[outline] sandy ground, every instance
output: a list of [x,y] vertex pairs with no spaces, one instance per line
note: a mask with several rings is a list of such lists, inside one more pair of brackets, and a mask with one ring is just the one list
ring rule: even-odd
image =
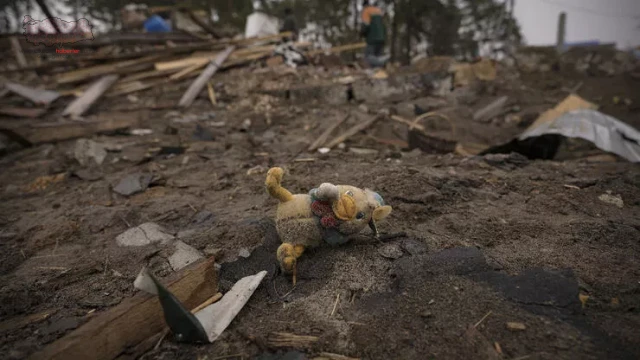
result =
[[[134,294],[133,280],[145,263],[161,278],[172,273],[164,246],[118,247],[114,238],[131,227],[153,221],[200,251],[219,254],[221,292],[242,277],[266,269],[270,273],[244,309],[218,341],[210,345],[184,345],[167,339],[144,359],[211,359],[224,355],[241,354],[245,358],[275,359],[288,350],[301,351],[286,355],[295,359],[327,352],[366,359],[453,359],[488,358],[486,346],[499,350],[504,359],[638,359],[640,353],[640,167],[622,160],[601,162],[568,156],[566,161],[531,161],[517,154],[468,157],[452,154],[423,154],[419,150],[407,151],[371,139],[383,137],[401,139],[403,126],[384,122],[346,142],[350,145],[378,150],[377,154],[363,156],[338,148],[325,155],[303,151],[333,119],[353,110],[361,111],[395,107],[401,114],[415,98],[444,102],[464,141],[497,145],[523,130],[522,126],[502,120],[486,124],[475,123],[468,117],[475,105],[509,92],[524,112],[532,107],[549,108],[568,94],[563,89],[583,80],[580,95],[602,105],[601,109],[637,127],[640,122],[636,105],[624,106],[609,101],[614,96],[625,96],[640,104],[637,80],[623,78],[561,78],[556,74],[532,74],[492,85],[468,105],[419,94],[403,99],[362,99],[367,109],[357,104],[330,105],[313,98],[295,102],[246,90],[266,80],[256,75],[245,87],[238,85],[247,73],[220,76],[219,99],[224,104],[213,110],[203,97],[188,112],[147,111],[142,126],[155,130],[150,136],[104,135],[93,138],[103,144],[122,145],[122,150],[110,151],[102,165],[82,168],[73,157],[74,141],[28,149],[1,158],[0,192],[0,346],[5,358],[22,359]],[[305,192],[323,182],[369,187],[379,192],[394,211],[380,226],[382,233],[406,232],[408,236],[381,243],[367,236],[369,230],[343,247],[322,247],[304,254],[299,265],[299,283],[291,293],[291,279],[275,273],[275,250],[280,243],[273,224],[276,202],[264,192],[264,176],[270,165],[286,168],[284,185],[293,192]],[[126,198],[111,190],[125,175],[137,172],[152,173],[155,179],[145,192]],[[318,341],[306,348],[286,349],[273,347],[269,340],[274,331],[316,336]],[[205,115],[199,123],[209,131],[211,141],[193,141],[196,122],[182,123],[174,121],[190,114]],[[66,173],[64,179],[32,193],[24,189],[39,176]],[[144,156],[152,147],[185,146],[183,154]],[[51,316],[19,326],[8,324],[40,312]],[[484,342],[474,342],[467,328],[474,323]],[[95,111],[116,110],[119,104],[105,104]],[[522,331],[508,328],[511,322],[524,324]],[[171,89],[154,89],[159,98]],[[622,201],[603,201],[604,194]],[[314,158],[306,163],[295,158]],[[248,250],[250,257],[238,257]]]

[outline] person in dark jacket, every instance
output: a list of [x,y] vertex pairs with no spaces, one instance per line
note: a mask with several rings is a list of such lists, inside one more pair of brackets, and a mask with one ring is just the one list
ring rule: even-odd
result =
[[362,20],[361,35],[365,40],[366,44],[365,53],[365,58],[371,67],[383,67],[386,61],[383,56],[386,37],[386,28],[383,21],[383,13],[381,9],[370,4],[368,0],[364,0],[363,3],[363,9],[361,15]]
[[283,39],[286,40],[297,41],[298,30],[297,26],[293,12],[291,8],[284,8],[284,17],[282,26],[279,32],[292,32],[292,35],[290,39]]

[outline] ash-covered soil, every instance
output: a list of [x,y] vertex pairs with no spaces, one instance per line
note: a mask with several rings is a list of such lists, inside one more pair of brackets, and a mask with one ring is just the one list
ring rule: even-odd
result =
[[[210,359],[224,355],[243,354],[244,358],[278,358],[278,354],[294,349],[310,357],[326,352],[364,359],[490,359],[486,345],[506,359],[636,359],[640,357],[640,167],[622,160],[600,162],[582,158],[559,161],[531,161],[518,154],[465,157],[453,154],[430,155],[382,144],[371,138],[401,136],[402,124],[381,123],[347,141],[347,145],[376,149],[378,154],[361,155],[337,148],[326,154],[304,152],[307,146],[336,118],[359,105],[330,106],[314,100],[301,104],[265,95],[243,98],[243,92],[221,91],[220,99],[230,107],[216,109],[210,119],[186,123],[174,122],[186,114],[152,110],[141,125],[155,130],[150,136],[101,135],[93,140],[113,145],[102,165],[82,168],[73,157],[74,140],[20,151],[1,157],[0,232],[0,347],[4,358],[23,359],[134,294],[133,280],[145,263],[161,278],[172,273],[164,246],[119,247],[114,239],[129,228],[148,222],[158,223],[181,240],[206,254],[219,254],[221,291],[226,291],[237,279],[266,269],[270,273],[234,322],[214,344],[196,346],[177,343],[168,338],[144,359]],[[293,291],[290,279],[276,273],[275,250],[280,243],[272,221],[277,202],[264,191],[264,177],[269,166],[283,166],[287,172],[282,185],[297,194],[325,182],[373,188],[394,208],[379,230],[385,233],[406,232],[407,236],[382,243],[364,233],[343,247],[322,247],[305,253],[299,263],[299,283]],[[467,141],[500,143],[523,130],[518,125],[505,123],[475,124],[469,119],[470,105],[449,104],[453,120]],[[532,106],[550,107],[567,95],[558,85],[548,89],[523,79],[539,98],[527,97],[526,90],[515,95],[524,110]],[[111,190],[125,175],[140,172],[155,175],[148,190],[126,198]],[[274,347],[269,338],[275,331],[319,337],[310,347],[289,349]],[[66,177],[39,190],[27,187],[40,176],[64,173]],[[637,126],[637,110],[609,104],[622,120]],[[153,147],[186,147],[183,154],[145,156]],[[200,116],[212,111],[204,98],[185,113]],[[197,122],[209,132],[208,141],[194,141]],[[402,102],[364,102],[373,111]],[[466,330],[475,324],[484,342],[475,342]],[[479,101],[509,90],[504,85],[481,97]],[[49,314],[46,318],[19,323],[32,314]],[[586,79],[584,92],[593,93],[595,80]],[[510,329],[506,323],[524,323],[524,329]],[[600,96],[605,100],[622,87],[618,86]],[[598,101],[593,95],[584,95],[587,100]]]

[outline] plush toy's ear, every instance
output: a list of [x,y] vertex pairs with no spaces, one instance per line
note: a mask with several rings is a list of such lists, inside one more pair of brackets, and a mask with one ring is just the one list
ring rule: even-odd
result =
[[391,212],[392,211],[392,207],[388,205],[384,205],[386,206],[381,206],[376,208],[373,212],[372,217],[374,221],[380,221],[387,217]]

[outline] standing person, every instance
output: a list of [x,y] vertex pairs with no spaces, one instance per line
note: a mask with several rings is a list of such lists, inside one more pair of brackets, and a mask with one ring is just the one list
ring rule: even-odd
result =
[[292,32],[292,35],[290,39],[284,39],[286,40],[297,41],[298,30],[295,18],[293,12],[291,8],[284,8],[284,14],[283,23],[280,32]]
[[383,21],[383,13],[381,9],[370,4],[368,0],[364,0],[362,4],[363,8],[361,16],[362,20],[361,36],[365,39],[366,43],[365,54],[365,59],[371,67],[384,67],[386,60],[383,56],[384,48],[386,37],[386,28]]

